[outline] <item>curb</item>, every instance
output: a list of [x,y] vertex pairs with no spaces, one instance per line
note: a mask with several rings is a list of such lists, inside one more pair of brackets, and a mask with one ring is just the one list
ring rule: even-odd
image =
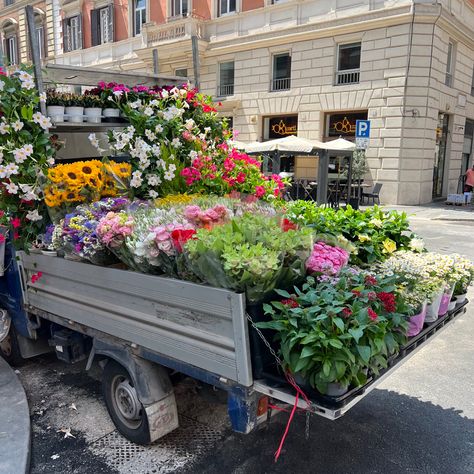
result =
[[24,389],[18,377],[14,371],[4,359],[0,356],[0,474],[20,474],[29,472],[31,433],[29,408],[28,403]]

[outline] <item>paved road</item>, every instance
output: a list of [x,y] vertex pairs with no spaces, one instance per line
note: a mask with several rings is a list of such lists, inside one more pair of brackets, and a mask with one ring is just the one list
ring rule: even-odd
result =
[[[121,473],[134,474],[157,473],[217,473],[221,474],[292,473],[414,473],[465,474],[474,472],[474,364],[472,346],[474,338],[474,303],[466,314],[427,347],[421,351],[345,416],[336,422],[312,417],[309,441],[304,438],[304,419],[297,416],[293,424],[279,464],[273,464],[273,454],[279,442],[286,420],[286,414],[276,419],[268,428],[246,436],[232,434],[227,425],[225,407],[219,393],[186,380],[178,386],[178,402],[181,418],[181,428],[153,446],[145,448],[133,445],[119,436],[110,421],[101,399],[98,369],[89,376],[81,371],[82,367],[68,367],[48,356],[29,362],[20,371],[30,401],[33,431],[32,473],[57,474]],[[447,252],[459,252],[474,258],[474,223],[431,220],[425,217],[414,217],[412,227],[424,237],[431,249]],[[64,437],[62,430],[70,429],[74,437]]]

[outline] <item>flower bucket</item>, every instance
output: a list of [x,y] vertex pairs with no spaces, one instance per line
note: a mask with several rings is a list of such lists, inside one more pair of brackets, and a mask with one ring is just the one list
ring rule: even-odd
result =
[[95,108],[89,107],[91,108],[86,108],[84,109],[84,113],[86,117],[86,122],[91,123],[101,123],[102,117],[102,109],[100,108]]
[[426,315],[427,309],[427,302],[425,302],[422,307],[422,309],[420,313],[409,318],[409,325],[407,333],[407,336],[410,337],[416,336],[422,330]]
[[448,311],[453,311],[455,309],[457,302],[456,298],[453,297],[450,302],[448,306]]
[[462,293],[464,294],[456,295],[455,296],[457,304],[462,304],[466,300],[467,294],[468,293]]
[[107,108],[103,109],[104,122],[110,122],[108,123],[118,122],[120,117],[120,110],[118,109],[110,108]]
[[68,122],[73,123],[83,123],[84,119],[84,107],[74,106],[70,106],[65,108],[65,110],[67,117]]
[[55,123],[60,123],[64,122],[65,107],[56,105],[55,106],[49,105],[51,106],[47,106],[47,114],[54,124]]
[[454,285],[451,285],[444,290],[441,300],[440,306],[438,312],[438,316],[441,316],[447,313],[449,304],[451,300],[454,290]]
[[6,241],[8,233],[8,227],[4,226],[0,226],[0,234],[2,237],[0,241],[0,276],[4,276],[5,266],[4,264],[5,260],[5,251]]
[[444,293],[444,289],[443,288],[438,294],[433,297],[433,299],[430,304],[427,305],[427,309],[426,313],[425,322],[430,323],[435,322],[438,318],[438,314],[442,298]]

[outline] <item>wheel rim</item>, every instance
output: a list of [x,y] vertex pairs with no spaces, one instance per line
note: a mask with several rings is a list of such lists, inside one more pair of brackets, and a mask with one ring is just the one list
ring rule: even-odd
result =
[[140,427],[142,421],[141,418],[141,413],[142,407],[137,395],[135,388],[131,384],[129,379],[122,375],[116,375],[113,380],[111,386],[112,402],[114,406],[115,412],[120,419],[122,423],[131,429],[136,429]]
[[3,354],[7,357],[10,357],[12,353],[11,335],[9,334],[4,340],[0,342],[0,349]]

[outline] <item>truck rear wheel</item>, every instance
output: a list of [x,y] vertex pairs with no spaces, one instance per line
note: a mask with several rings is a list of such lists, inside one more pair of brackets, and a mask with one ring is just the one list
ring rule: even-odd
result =
[[13,325],[13,323],[10,327],[8,335],[0,343],[0,354],[10,365],[15,366],[19,366],[23,364],[25,359],[21,355],[20,349],[18,343],[17,335]]
[[109,360],[104,368],[102,384],[104,397],[109,414],[115,425],[121,434],[131,441],[140,444],[150,444],[150,435],[147,415],[143,406],[139,399],[131,377],[125,368],[112,360]]

